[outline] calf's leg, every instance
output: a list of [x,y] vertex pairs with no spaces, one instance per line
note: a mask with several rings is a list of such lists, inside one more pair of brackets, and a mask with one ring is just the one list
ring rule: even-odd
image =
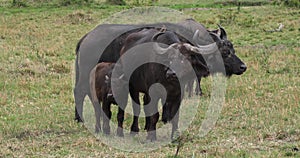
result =
[[103,117],[103,132],[106,134],[110,134],[110,121],[112,113],[111,112],[111,103],[108,102],[107,99],[103,99],[103,103],[102,108],[104,114]]
[[101,113],[101,106],[100,102],[93,102],[93,106],[94,108],[96,121],[95,128],[95,133],[99,133],[101,129],[100,123]]

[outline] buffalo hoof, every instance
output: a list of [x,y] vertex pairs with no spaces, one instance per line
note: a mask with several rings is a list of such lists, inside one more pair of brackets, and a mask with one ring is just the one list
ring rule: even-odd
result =
[[204,94],[201,92],[195,94],[198,96],[202,96]]
[[202,96],[203,95],[202,91],[199,91],[201,92],[197,95]]
[[135,136],[138,135],[139,132],[137,132],[131,131],[130,134],[131,136]]
[[83,123],[84,122],[83,119],[79,118],[81,117],[76,117],[74,120],[79,123],[82,122]]
[[177,131],[172,132],[171,136],[171,140],[174,141],[175,141],[179,138],[181,134],[180,131],[176,130]]
[[109,135],[110,133],[110,125],[106,123],[104,123],[103,126],[103,133]]
[[124,137],[123,128],[118,127],[117,130],[117,136],[122,137]]
[[139,128],[137,127],[132,126],[131,128],[130,135],[133,135],[134,136],[138,134],[139,132]]
[[97,127],[95,127],[95,133],[98,134],[100,132],[101,128]]
[[110,129],[107,129],[103,128],[103,133],[107,135],[110,135]]
[[146,139],[151,142],[153,142],[157,140],[156,136],[156,132],[151,131],[150,133],[149,131]]

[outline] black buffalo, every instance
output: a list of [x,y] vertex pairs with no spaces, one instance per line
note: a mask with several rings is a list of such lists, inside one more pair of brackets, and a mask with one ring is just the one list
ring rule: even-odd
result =
[[[145,29],[128,36],[121,51],[121,59],[125,72],[133,67],[127,67],[129,63],[137,62],[141,58],[145,58],[150,61],[150,63],[144,64],[139,67],[131,74],[125,76],[129,77],[129,91],[133,100],[134,120],[131,130],[132,133],[139,131],[138,124],[138,118],[140,111],[139,91],[145,94],[144,101],[145,104],[144,109],[146,116],[146,126],[145,128],[148,132],[147,139],[154,140],[156,139],[156,126],[159,116],[157,109],[158,100],[162,99],[166,101],[164,109],[167,109],[163,117],[167,119],[163,122],[172,121],[172,137],[178,126],[178,116],[180,103],[183,95],[182,87],[179,85],[185,85],[184,81],[191,77],[193,72],[199,70],[199,74],[203,73],[207,74],[209,72],[202,62],[200,65],[194,58],[194,55],[201,53],[212,53],[215,48],[212,44],[210,49],[207,45],[203,50],[202,46],[194,47],[187,43],[181,42],[180,37],[175,32],[169,31],[159,31],[156,29]],[[148,42],[164,43],[167,47],[163,48],[156,44],[154,49],[155,53],[150,53],[153,51],[152,47],[145,46],[140,49],[137,49],[133,51],[137,61],[131,59],[133,58],[124,59],[122,58],[124,53],[132,50],[130,49],[144,44]],[[150,98],[149,89],[154,83],[160,83],[167,90],[166,97],[161,91],[156,89],[155,96]],[[118,117],[118,118],[121,125],[124,118]],[[118,131],[117,134],[123,136],[122,131]],[[146,53],[141,53],[141,51],[150,51]],[[166,64],[159,64],[157,63],[165,63]],[[176,49],[178,53],[175,53]],[[174,66],[175,70],[172,69]]]

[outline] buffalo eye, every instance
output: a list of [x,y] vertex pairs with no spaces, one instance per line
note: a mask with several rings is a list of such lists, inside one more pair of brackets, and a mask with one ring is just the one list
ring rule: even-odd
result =
[[223,54],[224,54],[225,57],[231,56],[229,55],[231,54],[229,50],[225,50]]

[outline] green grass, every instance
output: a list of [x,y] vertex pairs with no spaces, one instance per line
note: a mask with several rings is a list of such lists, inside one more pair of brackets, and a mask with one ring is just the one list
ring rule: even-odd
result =
[[[73,68],[75,56],[74,50],[79,39],[86,33],[112,14],[132,6],[117,7],[113,6],[86,6],[50,7],[6,8],[0,8],[0,48],[1,52],[0,63],[0,157],[123,157],[173,157],[177,148],[177,144],[170,144],[150,152],[139,153],[125,152],[113,148],[102,143],[93,136],[84,126],[73,121],[74,115],[73,84]],[[237,7],[229,6],[204,9],[195,0],[184,4],[176,3],[177,7],[170,5],[170,7],[180,9],[187,15],[194,18],[209,28],[214,29],[219,22],[227,31],[229,37],[235,45],[236,51],[239,56],[248,66],[247,72],[241,76],[233,76],[227,81],[226,102],[216,125],[212,131],[204,137],[198,137],[198,129],[204,116],[207,104],[210,98],[211,82],[209,78],[203,80],[203,90],[205,94],[201,97],[197,117],[185,133],[187,138],[179,152],[179,157],[300,157],[300,97],[300,44],[299,9],[276,6],[267,4],[262,6],[242,7],[238,11]],[[267,33],[262,30],[276,28],[279,22],[285,25],[282,32]],[[168,5],[168,1],[159,1],[157,5]],[[129,128],[131,120],[127,118],[125,127]],[[114,115],[117,110],[114,106]],[[211,2],[206,5],[213,6]]]

